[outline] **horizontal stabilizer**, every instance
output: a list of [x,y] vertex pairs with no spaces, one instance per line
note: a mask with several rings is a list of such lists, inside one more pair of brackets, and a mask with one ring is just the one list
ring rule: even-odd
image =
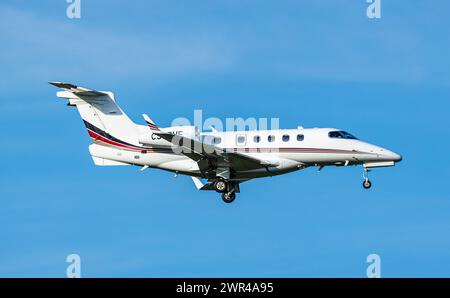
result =
[[70,92],[80,96],[103,96],[108,95],[108,93],[100,91],[92,90],[87,88],[81,87],[75,85],[70,83],[56,82],[50,82],[48,83],[59,88],[65,89]]
[[69,99],[69,104],[74,105],[86,103],[96,106],[94,107],[105,114],[110,114],[121,115],[122,112],[115,102],[115,98],[113,93],[108,91],[98,91],[78,86],[70,83],[56,82],[48,82],[52,85],[65,90],[57,92],[57,97],[65,99]]

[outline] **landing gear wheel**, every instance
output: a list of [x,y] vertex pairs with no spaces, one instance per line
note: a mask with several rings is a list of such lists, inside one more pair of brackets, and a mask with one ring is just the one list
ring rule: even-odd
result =
[[363,181],[363,186],[366,190],[367,189],[371,188],[372,184],[370,180],[369,179],[369,175],[370,169],[369,169],[365,167],[364,166],[363,172],[363,176],[364,180]]
[[226,191],[227,187],[227,183],[223,180],[218,180],[214,182],[214,188],[217,192],[222,193],[224,193]]
[[363,182],[363,186],[366,190],[367,189],[371,188],[372,184],[370,180],[366,179],[368,180],[364,180]]
[[235,192],[225,192],[227,193],[222,193],[222,200],[226,203],[231,203],[235,200],[236,196]]

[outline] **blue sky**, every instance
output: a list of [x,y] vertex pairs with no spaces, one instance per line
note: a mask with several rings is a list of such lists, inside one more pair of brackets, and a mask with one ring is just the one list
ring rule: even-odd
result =
[[[82,277],[365,277],[367,254],[376,253],[381,255],[383,277],[450,277],[450,192],[448,188],[449,148],[450,42],[447,31],[450,26],[448,1],[382,1],[382,19],[370,21],[366,16],[366,1],[132,1],[82,1],[82,17],[78,21],[66,18],[66,0],[32,2],[3,0],[0,6],[0,66],[1,151],[3,157],[0,175],[0,276],[65,277],[65,257],[72,252],[81,255]],[[98,89],[114,91],[119,104],[137,122],[145,112],[162,125],[168,125],[176,117],[192,118],[194,109],[202,109],[205,117],[279,117],[281,127],[341,127],[369,142],[381,145],[402,154],[405,160],[394,168],[378,169],[371,173],[373,188],[367,192],[361,187],[362,173],[361,168],[327,168],[317,174],[314,169],[245,183],[235,203],[226,206],[213,192],[198,192],[189,178],[155,170],[140,171],[133,167],[95,167],[88,153],[89,138],[77,113],[55,97],[55,89],[46,83],[53,80],[71,82]]]

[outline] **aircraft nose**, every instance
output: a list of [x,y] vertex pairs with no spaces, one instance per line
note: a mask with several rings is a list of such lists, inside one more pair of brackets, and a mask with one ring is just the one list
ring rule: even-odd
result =
[[392,161],[396,162],[400,162],[402,160],[402,156],[399,154],[392,151],[386,150],[385,150],[384,154],[386,158]]
[[402,161],[402,157],[401,155],[397,153],[382,147],[370,144],[367,144],[366,151],[371,153],[372,154],[376,154],[375,160],[380,161],[384,161],[389,162],[393,161],[394,162],[398,162]]
[[394,153],[393,154],[394,158],[393,161],[398,162],[402,161],[402,156],[400,154]]

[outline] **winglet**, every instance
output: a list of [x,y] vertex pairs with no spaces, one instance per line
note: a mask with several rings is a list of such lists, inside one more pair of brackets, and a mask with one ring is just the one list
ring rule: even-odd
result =
[[144,114],[142,115],[147,124],[152,131],[160,131],[160,130],[156,125],[148,116],[149,115]]

